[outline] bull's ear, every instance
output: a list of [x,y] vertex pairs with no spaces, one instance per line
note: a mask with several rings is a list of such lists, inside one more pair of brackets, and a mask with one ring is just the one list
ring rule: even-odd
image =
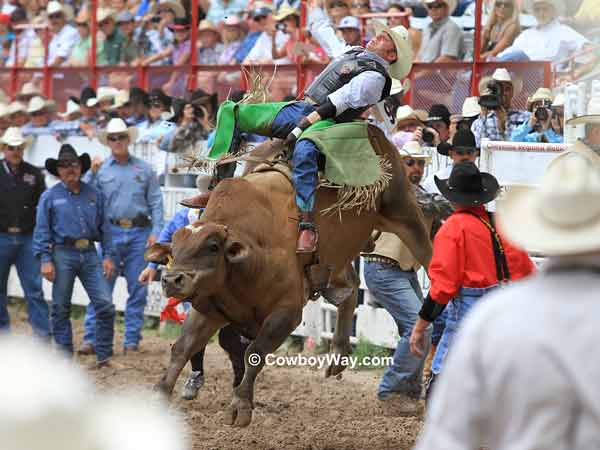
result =
[[225,246],[225,256],[228,262],[236,264],[244,261],[248,258],[249,254],[249,250],[247,246],[243,243],[237,240],[228,240]]
[[172,248],[170,243],[156,243],[145,251],[144,255],[145,261],[152,262],[163,265],[167,265],[172,254]]

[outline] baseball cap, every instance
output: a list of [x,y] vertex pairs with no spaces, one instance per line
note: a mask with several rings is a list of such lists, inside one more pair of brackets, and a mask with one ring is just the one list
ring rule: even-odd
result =
[[123,23],[130,22],[134,20],[134,16],[131,12],[127,11],[123,11],[118,14],[116,19],[117,23]]
[[346,17],[342,18],[338,24],[337,28],[340,29],[355,29],[360,30],[360,24],[359,20],[355,17],[351,16],[344,16]]

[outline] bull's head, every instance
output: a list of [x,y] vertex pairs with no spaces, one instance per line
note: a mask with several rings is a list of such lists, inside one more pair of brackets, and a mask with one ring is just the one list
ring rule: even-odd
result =
[[172,244],[155,244],[145,252],[145,260],[168,266],[162,275],[161,282],[165,295],[183,299],[190,299],[197,296],[208,297],[214,295],[224,285],[230,266],[241,264],[249,258],[249,250],[248,246],[230,235],[226,226],[199,221],[180,229],[173,235]]

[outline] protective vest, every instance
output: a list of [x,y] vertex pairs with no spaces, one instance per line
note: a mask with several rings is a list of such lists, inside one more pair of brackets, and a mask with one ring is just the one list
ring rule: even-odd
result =
[[[329,95],[348,83],[355,77],[366,71],[375,71],[386,77],[386,82],[381,96],[380,101],[386,98],[390,95],[391,85],[391,79],[383,65],[373,59],[366,56],[363,49],[352,49],[335,59],[326,67],[306,90],[306,95],[315,102],[320,105],[326,102]],[[335,118],[336,122],[346,122],[357,118],[372,105],[356,109],[348,109]]]

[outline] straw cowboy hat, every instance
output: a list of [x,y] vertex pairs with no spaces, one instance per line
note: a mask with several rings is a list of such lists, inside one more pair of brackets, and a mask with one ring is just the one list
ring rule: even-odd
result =
[[36,96],[31,98],[28,104],[27,111],[27,113],[32,113],[40,111],[46,108],[47,104],[46,100],[39,96]]
[[479,97],[467,97],[464,102],[462,108],[462,117],[467,118],[471,118],[479,116],[481,113],[481,108],[479,104]]
[[448,200],[453,203],[472,206],[481,205],[493,201],[499,193],[500,186],[497,180],[493,175],[484,172],[480,172],[475,163],[464,161],[454,165],[451,173],[449,179],[443,180],[434,175],[434,180],[442,195]]
[[33,140],[32,136],[25,137],[23,136],[19,127],[8,127],[5,132],[0,139],[0,144],[9,146],[14,147],[18,147],[24,145],[29,146]]
[[115,88],[107,86],[99,87],[96,96],[97,97],[89,98],[86,103],[86,106],[91,107],[95,106],[101,102],[107,100],[114,100],[114,99],[118,92],[119,91]]
[[39,88],[35,84],[31,82],[26,82],[28,83],[24,83],[20,91],[16,96],[17,100],[28,99],[33,96],[41,96],[42,94]]
[[82,155],[78,156],[74,148],[69,144],[64,144],[60,147],[57,159],[51,158],[46,159],[45,164],[46,170],[51,174],[58,177],[58,173],[57,168],[60,163],[69,162],[79,162],[81,166],[81,175],[85,174],[91,167],[91,159],[88,153],[83,153]]
[[410,157],[416,159],[424,159],[427,161],[431,160],[431,156],[423,152],[421,145],[416,141],[407,141],[399,151],[400,155],[403,157]]
[[280,6],[280,7],[277,12],[273,17],[275,21],[281,21],[288,17],[293,15],[300,16],[300,12],[296,9],[292,7],[289,3],[285,2]]
[[412,121],[418,121],[423,123],[427,120],[428,114],[425,110],[414,110],[410,105],[405,105],[398,108],[396,112],[396,123],[399,124],[402,122],[411,120]]
[[114,99],[114,103],[111,107],[110,110],[115,110],[122,107],[126,105],[130,102],[130,94],[128,90],[124,89],[125,90],[119,90],[115,96]]
[[81,115],[81,110],[79,104],[78,104],[72,100],[68,100],[66,106],[66,111],[63,113],[59,113],[59,116],[64,120],[73,120],[73,116],[77,115],[77,116]]
[[215,33],[219,34],[219,31],[212,21],[206,19],[199,22],[198,31],[211,31]]
[[397,61],[390,65],[389,71],[389,75],[393,78],[400,80],[406,77],[410,72],[412,65],[413,57],[410,39],[408,32],[404,26],[397,26],[391,29],[386,25],[380,21],[373,21],[373,26],[376,36],[381,33],[385,33],[392,38],[396,49]]
[[129,136],[130,143],[134,143],[136,141],[138,134],[137,128],[133,127],[128,127],[124,120],[120,118],[112,118],[108,123],[106,129],[99,134],[98,139],[101,143],[108,146],[108,142],[107,137],[112,134],[122,134],[127,133]]
[[532,96],[528,98],[527,104],[528,108],[535,102],[545,101],[552,102],[554,101],[554,96],[551,90],[547,88],[539,88]]
[[[448,5],[449,13],[449,15],[452,15],[456,9],[458,4],[457,0],[441,0]],[[439,0],[423,0],[423,3],[426,5],[435,3]]]
[[552,5],[555,8],[557,16],[564,16],[566,13],[566,5],[564,0],[526,0],[525,6],[525,10],[533,13],[535,5],[538,4],[543,3]]
[[104,21],[108,19],[112,19],[114,20],[116,16],[116,12],[112,9],[108,8],[99,8],[97,11],[97,15],[96,19],[98,23],[104,22]]
[[588,105],[587,114],[582,116],[575,117],[566,122],[569,125],[573,125],[589,124],[600,125],[600,98],[595,97],[590,100]]
[[180,2],[175,0],[161,0],[156,4],[152,10],[153,14],[157,14],[161,7],[165,7],[172,10],[175,14],[176,17],[181,18],[187,16],[184,8]]
[[498,218],[508,238],[532,252],[538,252],[548,256],[571,255],[600,250],[600,171],[590,163],[588,159],[575,152],[570,152],[548,166],[539,188],[527,187],[511,187],[498,204]]

